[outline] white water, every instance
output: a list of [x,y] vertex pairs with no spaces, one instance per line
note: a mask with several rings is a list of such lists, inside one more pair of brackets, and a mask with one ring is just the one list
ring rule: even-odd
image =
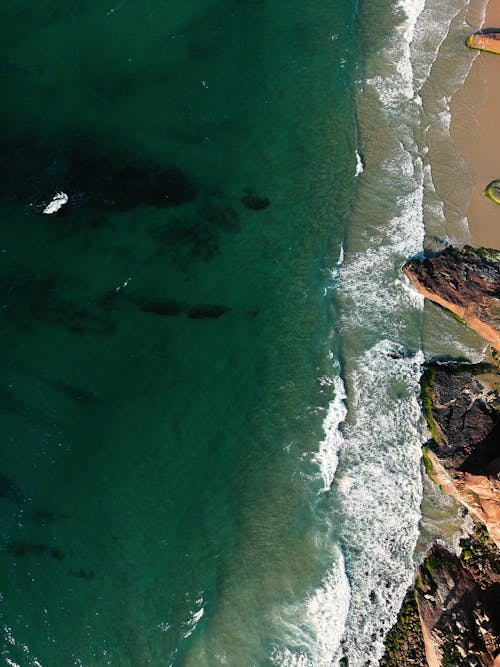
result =
[[[410,286],[399,269],[404,261],[424,249],[424,188],[432,195],[425,209],[437,228],[445,226],[443,207],[436,194],[425,147],[419,147],[416,132],[424,113],[419,91],[429,75],[454,19],[463,8],[463,2],[425,4],[424,0],[403,0],[398,7],[407,17],[384,46],[367,77],[365,91],[376,94],[392,138],[376,174],[369,173],[357,153],[356,176],[360,177],[359,201],[372,196],[387,197],[387,219],[365,220],[358,235],[364,248],[349,253],[349,243],[342,264],[332,272],[332,286],[340,305],[340,328],[346,356],[345,386],[336,367],[331,380],[333,399],[324,422],[325,436],[314,458],[321,475],[323,493],[327,492],[331,503],[331,526],[341,526],[337,553],[320,586],[304,601],[300,625],[296,622],[289,628],[287,649],[274,652],[274,663],[286,667],[338,666],[345,657],[350,667],[376,666],[383,654],[385,635],[394,622],[407,588],[411,583],[416,564],[423,490],[420,468],[423,427],[419,399],[419,379],[424,358],[419,345],[418,322],[422,322],[423,299]],[[449,98],[445,98],[439,118],[444,138],[449,138]],[[468,73],[462,65],[457,81]],[[432,526],[425,524],[426,535],[432,534]],[[369,137],[374,128],[363,128]],[[371,211],[368,204],[360,218]]]
[[[346,397],[344,385],[339,374],[335,374],[332,378],[322,379],[322,384],[328,384],[332,386],[335,398],[329,404],[328,411],[323,423],[323,428],[325,436],[320,444],[318,452],[312,458],[317,464],[321,473],[323,483],[322,492],[330,491],[329,490],[333,481],[338,464],[339,454],[344,441],[340,426],[345,420],[347,413],[347,409],[344,402]],[[337,363],[335,370],[339,373],[341,369]]]

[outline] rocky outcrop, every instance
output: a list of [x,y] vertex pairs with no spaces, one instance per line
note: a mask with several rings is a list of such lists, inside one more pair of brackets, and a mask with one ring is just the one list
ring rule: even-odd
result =
[[[408,593],[395,626],[388,635],[385,655],[381,663],[385,667],[418,665],[432,667],[500,667],[500,395],[500,375],[498,362],[500,346],[500,252],[495,250],[466,248],[459,250],[449,248],[435,256],[408,262],[403,269],[411,282],[420,293],[449,310],[484,337],[493,347],[491,364],[436,363],[428,365],[422,377],[422,403],[432,439],[423,449],[426,470],[444,491],[456,497],[480,522],[474,535],[461,543],[462,550],[460,558],[438,544],[433,545],[417,574],[415,585]],[[415,624],[415,608],[418,612],[419,624]]]
[[476,249],[466,245],[462,250],[447,248],[436,256],[411,260],[402,268],[415,288],[426,297],[451,311],[460,319],[484,338],[496,349],[500,350],[500,251],[482,248]]
[[460,559],[440,545],[434,545],[419,569],[413,593],[418,607],[427,663],[431,667],[470,667],[474,666],[495,667],[499,664],[500,646],[500,556],[498,549],[489,538],[485,530],[480,528],[474,536],[462,542],[462,551]]
[[475,517],[486,525],[494,541],[500,546],[500,398],[499,394],[500,376],[496,369],[485,364],[473,366],[460,364],[435,364],[428,367],[422,377],[422,401],[424,411],[433,440],[423,449],[426,467],[433,480],[441,486],[442,490],[457,498]]
[[472,35],[467,39],[466,43],[469,48],[480,50],[492,53],[500,54],[500,36],[499,31],[495,32],[491,32],[481,31],[483,32],[476,33]]
[[485,190],[485,195],[495,203],[500,205],[500,180],[496,179],[498,180],[491,181],[488,185]]

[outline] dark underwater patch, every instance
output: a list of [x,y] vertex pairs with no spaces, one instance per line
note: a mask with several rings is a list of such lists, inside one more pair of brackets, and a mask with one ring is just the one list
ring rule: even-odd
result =
[[239,217],[237,211],[231,206],[221,206],[213,205],[204,207],[199,210],[200,215],[209,225],[214,226],[222,230],[234,232],[240,229],[238,222]]
[[169,301],[160,301],[144,299],[133,298],[129,300],[144,312],[165,316],[177,316],[186,310],[187,306],[183,302]]
[[61,560],[65,558],[64,554],[60,549],[41,543],[33,543],[21,541],[12,541],[6,545],[5,550],[8,553],[12,555],[16,558],[21,558],[27,556],[49,556],[56,560]]
[[95,572],[91,570],[81,569],[77,570],[73,570],[69,573],[76,578],[86,580],[91,580],[95,578]]
[[[100,207],[123,211],[131,210],[141,205],[160,207],[174,207],[194,200],[198,194],[193,182],[182,169],[172,165],[161,165],[151,161],[147,162],[136,156],[113,152],[112,148],[106,153],[96,146],[82,138],[80,144],[66,149],[51,145],[47,146],[29,139],[19,139],[10,141],[4,137],[0,141],[0,196],[17,199],[28,204],[37,204],[41,209],[49,203],[55,192],[64,191],[69,197],[69,203],[54,215],[68,215],[71,208]],[[93,217],[99,226],[102,220]]]
[[241,201],[246,208],[252,210],[257,211],[266,209],[271,204],[270,200],[266,197],[261,197],[251,190],[246,190],[244,196],[241,197]]
[[39,324],[47,324],[64,327],[75,333],[90,333],[107,334],[112,332],[113,327],[110,321],[99,314],[94,313],[90,308],[82,307],[75,302],[61,297],[57,292],[59,285],[63,283],[52,276],[42,279],[37,275],[16,273],[0,279],[0,293],[2,297],[1,311],[5,318],[11,321],[17,326],[26,331],[31,331]]
[[24,498],[24,495],[19,486],[10,478],[4,475],[0,475],[0,498],[4,498],[17,503],[22,502]]
[[225,314],[231,310],[228,306],[213,304],[215,305],[198,305],[193,307],[189,309],[188,313],[188,317],[192,319],[204,319],[208,318],[217,319]]
[[[175,248],[176,252],[173,260],[182,265],[184,262],[192,260],[208,260],[212,258],[220,252],[217,233],[206,224],[199,220],[193,220],[176,218],[154,233],[159,242],[167,246]],[[183,254],[178,254],[180,250]]]
[[38,521],[42,523],[59,521],[68,518],[68,516],[64,514],[47,510],[38,510],[33,513],[32,518],[36,521]]

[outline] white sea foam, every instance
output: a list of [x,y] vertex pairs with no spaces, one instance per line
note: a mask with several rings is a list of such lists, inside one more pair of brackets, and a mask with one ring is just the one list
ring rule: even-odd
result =
[[364,171],[364,164],[362,159],[361,156],[357,150],[355,154],[356,158],[356,164],[355,175],[358,176]]
[[190,613],[189,619],[185,622],[184,626],[185,630],[184,639],[186,639],[190,637],[196,629],[199,621],[204,615],[205,611],[203,605],[203,598],[204,597],[200,596],[195,603],[198,608]]
[[6,664],[12,667],[21,667],[21,665],[9,655],[10,651],[16,651],[22,653],[22,664],[32,667],[44,667],[37,657],[32,655],[30,649],[27,644],[21,642],[15,638],[11,627],[5,624],[3,627],[3,637],[4,641],[1,655]]
[[330,402],[326,416],[323,422],[323,428],[325,435],[324,439],[321,441],[318,452],[313,456],[313,461],[317,463],[320,471],[323,482],[323,486],[322,491],[328,491],[332,483],[338,463],[339,452],[343,443],[343,436],[339,426],[344,421],[347,414],[347,409],[344,401],[346,397],[344,385],[340,375],[336,375],[329,381],[333,388],[335,398]]
[[[410,307],[422,308],[424,299],[413,290],[406,288],[407,281],[399,269],[405,259],[421,251],[423,243],[424,232],[422,219],[423,177],[421,159],[414,160],[401,145],[396,155],[380,167],[380,178],[390,181],[394,176],[402,174],[408,179],[406,186],[408,191],[400,195],[397,202],[400,213],[389,220],[384,229],[377,231],[367,244],[367,248],[349,258],[340,269],[339,293],[344,306],[341,317],[343,328],[346,334],[355,327],[363,329],[369,327],[378,331],[385,331],[385,335],[399,338],[408,325],[404,315],[404,309]],[[399,309],[402,313],[401,317],[396,316]],[[337,268],[331,275],[336,278]]]
[[51,215],[58,212],[62,207],[68,203],[69,198],[67,194],[61,191],[56,193],[49,204],[44,208],[43,213],[49,215]]
[[[333,509],[330,521],[340,529],[340,555],[316,591],[304,602],[300,624],[296,619],[288,629],[287,649],[276,651],[273,662],[281,667],[337,667],[345,656],[350,667],[375,666],[383,653],[385,634],[392,625],[415,569],[422,494],[421,462],[422,420],[419,399],[419,380],[423,359],[418,328],[424,299],[410,285],[399,269],[407,258],[422,252],[424,236],[424,189],[429,187],[431,196],[425,208],[438,224],[444,222],[443,207],[436,194],[430,166],[426,162],[426,150],[419,147],[414,133],[424,115],[419,91],[430,71],[452,22],[466,0],[452,0],[453,7],[416,0],[402,0],[398,7],[406,16],[368,71],[368,86],[375,90],[394,138],[387,144],[385,161],[376,167],[376,176],[368,168],[360,185],[360,224],[354,221],[355,251],[348,252],[331,272],[340,319],[339,325],[348,356],[345,372],[349,413],[342,378],[333,378],[334,398],[323,424],[325,435],[314,458]],[[371,207],[362,205],[372,197],[387,198],[385,221],[379,212],[370,220]],[[449,98],[443,97],[438,117],[444,136],[450,130]]]
[[413,573],[413,551],[417,541],[422,489],[419,471],[421,434],[420,423],[419,386],[418,382],[423,355],[419,352],[407,357],[403,349],[390,340],[382,340],[361,355],[350,376],[350,414],[352,418],[345,426],[346,447],[331,490],[338,504],[338,517],[342,525],[341,539],[346,556],[346,566],[351,588],[351,601],[342,642],[342,652],[355,667],[367,664],[376,665],[383,652],[384,635],[393,622]]
[[[418,18],[424,7],[426,0],[401,0],[395,8],[407,18],[399,24],[393,36],[388,39],[384,52],[388,56],[384,64],[386,66],[384,75],[377,74],[367,80],[367,83],[375,88],[383,105],[387,109],[394,108],[404,102],[413,99],[415,95],[415,86],[410,46],[413,38]],[[390,63],[394,64],[392,71],[389,67]]]
[[335,566],[327,573],[319,587],[299,606],[294,606],[279,612],[286,648],[275,647],[272,656],[273,663],[279,667],[331,667],[333,655],[338,654],[350,605],[350,588],[345,569],[344,558],[340,549],[335,549]]

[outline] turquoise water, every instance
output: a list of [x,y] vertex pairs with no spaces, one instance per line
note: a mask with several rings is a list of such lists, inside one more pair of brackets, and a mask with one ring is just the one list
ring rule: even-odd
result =
[[[187,2],[66,3],[44,0],[3,6],[0,211],[1,361],[0,414],[0,609],[2,662],[11,666],[334,667],[375,667],[420,554],[451,512],[432,495],[433,516],[424,505],[419,448],[425,437],[418,400],[421,363],[432,354],[478,355],[478,346],[437,312],[427,313],[401,273],[402,262],[425,247],[466,238],[465,221],[456,239],[435,189],[427,141],[449,147],[446,105],[470,64],[463,52],[466,0],[355,3],[191,0]],[[440,74],[458,52],[460,64],[450,85]],[[42,213],[60,191],[69,201],[54,215]]]
[[[330,375],[338,347],[333,303],[324,296],[344,238],[354,196],[357,140],[354,82],[361,74],[356,8],[352,2],[218,2],[207,0],[138,3],[126,0],[115,3],[14,2],[2,8],[2,152],[1,207],[2,363],[0,486],[0,582],[3,661],[20,665],[266,665],[286,642],[280,609],[296,603],[317,586],[335,557],[323,518],[326,508],[315,453],[323,436],[322,422],[335,390],[319,378]],[[41,214],[57,191],[68,193],[70,203],[55,216]]]

